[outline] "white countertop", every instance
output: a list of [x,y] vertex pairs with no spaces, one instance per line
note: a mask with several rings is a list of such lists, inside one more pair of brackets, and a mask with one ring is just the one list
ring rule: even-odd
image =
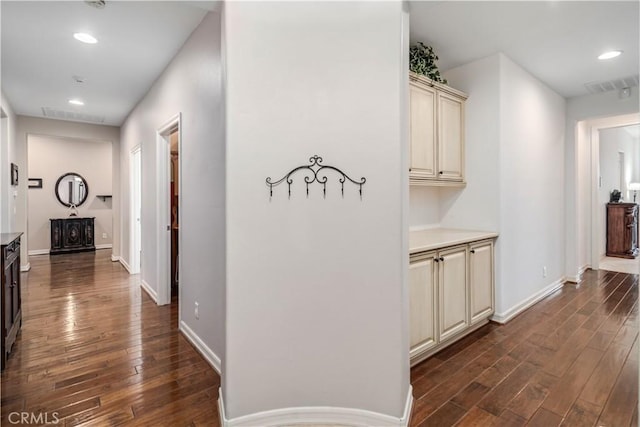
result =
[[409,236],[409,244],[410,254],[422,252],[471,242],[486,239],[494,238],[498,236],[497,232],[470,230],[439,228],[428,229],[415,231],[410,231]]

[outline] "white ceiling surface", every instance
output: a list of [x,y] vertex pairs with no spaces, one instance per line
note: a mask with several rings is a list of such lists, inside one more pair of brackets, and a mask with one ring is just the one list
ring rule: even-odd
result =
[[[639,27],[640,13],[638,1],[501,1],[495,2],[473,1],[460,2],[454,1],[412,1],[410,5],[410,33],[412,45],[419,41],[433,47],[439,57],[438,66],[440,70],[446,70],[499,52],[503,53],[566,98],[587,94],[585,83],[610,80],[639,74]],[[597,56],[608,50],[624,50],[623,54],[617,58],[605,61],[598,60]]]
[[[1,24],[1,68],[2,88],[16,114],[43,117],[42,107],[71,112],[105,117],[104,124],[120,125],[128,114],[149,89],[211,7],[214,2],[192,2],[108,1],[104,9],[98,10],[80,1],[11,1],[1,0],[0,4]],[[76,32],[86,32],[95,36],[99,42],[93,45],[78,42],[71,36]],[[80,98],[85,102],[85,106],[74,106],[67,103],[70,98]],[[79,84],[72,79],[75,74],[86,78],[85,83]]]

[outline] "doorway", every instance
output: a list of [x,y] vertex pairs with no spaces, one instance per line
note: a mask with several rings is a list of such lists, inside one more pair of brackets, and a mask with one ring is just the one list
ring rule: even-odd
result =
[[180,311],[180,281],[181,274],[179,250],[181,246],[181,237],[179,231],[179,221],[181,201],[181,169],[180,165],[181,139],[181,115],[177,114],[157,131],[157,150],[156,165],[157,221],[158,227],[156,260],[158,283],[158,304],[163,305],[177,302]]
[[130,204],[131,210],[130,214],[131,234],[130,244],[131,262],[131,274],[136,274],[140,273],[141,267],[141,251],[142,237],[141,208],[142,204],[141,200],[142,180],[142,160],[141,145],[137,145],[131,152],[130,157],[131,172],[130,170],[131,184],[131,199]]

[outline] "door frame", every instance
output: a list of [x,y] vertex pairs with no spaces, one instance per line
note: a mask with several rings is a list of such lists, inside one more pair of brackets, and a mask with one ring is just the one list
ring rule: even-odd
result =
[[[142,237],[140,240],[136,249],[137,234],[136,231],[136,222],[139,214],[141,222],[142,192],[142,144],[138,144],[130,150],[130,199],[129,214],[131,227],[130,232],[129,247],[131,264],[130,269],[130,274],[138,274],[141,270],[141,261]],[[139,156],[138,182],[136,184],[136,168],[135,155]],[[135,190],[137,186],[137,195]],[[138,212],[135,211],[138,206]],[[138,227],[142,227],[141,223]]]
[[599,270],[600,252],[600,223],[599,196],[600,156],[600,130],[611,128],[640,124],[640,114],[635,113],[592,120],[586,120],[588,130],[590,149],[590,175],[590,185],[591,189],[590,194],[591,209],[590,224],[590,268],[594,270]]
[[[171,304],[171,213],[170,190],[170,171],[171,167],[170,148],[170,134],[177,129],[178,137],[178,149],[179,153],[178,162],[178,206],[182,207],[182,163],[181,159],[182,149],[182,126],[181,113],[177,113],[156,130],[157,145],[156,150],[156,209],[157,231],[156,267],[158,282],[158,292],[157,305]],[[178,257],[178,282],[182,285],[182,271],[180,257]],[[181,294],[182,286],[178,286],[179,311],[181,307]],[[178,248],[182,247],[182,233],[178,233]]]

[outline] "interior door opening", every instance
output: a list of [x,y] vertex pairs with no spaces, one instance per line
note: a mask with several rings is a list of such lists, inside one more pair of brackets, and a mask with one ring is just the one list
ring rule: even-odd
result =
[[157,301],[158,305],[174,303],[178,305],[178,309],[180,313],[181,273],[179,251],[181,247],[179,228],[179,218],[181,214],[181,169],[180,165],[181,139],[181,117],[179,113],[168,121],[166,125],[158,129],[157,133],[156,182],[157,206],[156,212],[158,225],[157,234],[156,263],[158,282],[158,290]]
[[141,269],[141,251],[142,237],[141,208],[142,204],[141,200],[142,180],[142,159],[141,146],[137,145],[131,152],[131,222],[130,220],[131,228],[131,274],[138,274]]
[[179,133],[177,128],[170,136],[170,197],[171,219],[171,273],[170,277],[171,287],[171,300],[178,299],[179,273],[179,215]]

